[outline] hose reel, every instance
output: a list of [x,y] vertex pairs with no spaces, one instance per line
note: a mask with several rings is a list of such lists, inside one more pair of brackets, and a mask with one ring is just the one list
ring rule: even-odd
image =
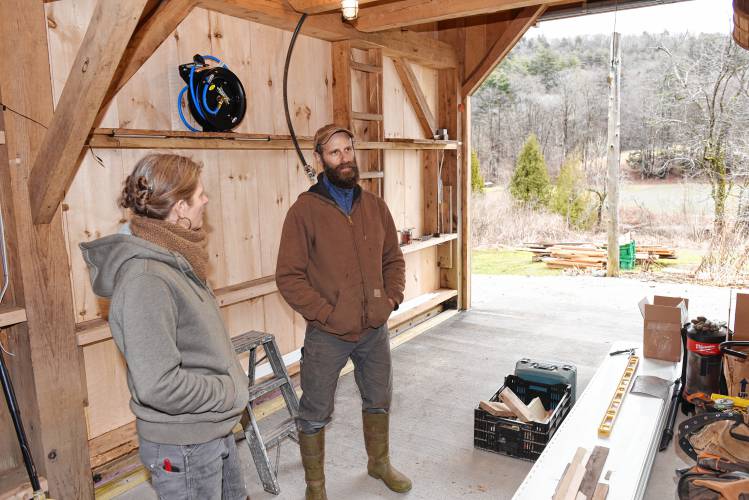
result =
[[[193,118],[206,132],[213,131],[228,131],[236,127],[244,117],[246,110],[246,96],[243,85],[237,76],[219,59],[213,56],[196,54],[191,63],[184,64],[179,66],[179,72],[186,85],[178,94],[178,108],[180,119],[189,130],[199,132],[185,119],[182,109],[183,96],[187,94],[188,107]],[[208,59],[218,65],[211,66],[207,63]]]

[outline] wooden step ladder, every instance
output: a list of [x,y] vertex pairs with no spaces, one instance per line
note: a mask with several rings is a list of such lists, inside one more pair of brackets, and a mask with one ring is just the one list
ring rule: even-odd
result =
[[[299,410],[299,401],[273,335],[265,332],[251,331],[232,338],[232,345],[237,355],[249,352],[249,401],[247,407],[249,422],[243,425],[246,439],[261,481],[265,490],[276,495],[280,493],[277,477],[278,461],[280,454],[280,444],[287,437],[298,443],[295,423]],[[260,435],[259,427],[253,411],[253,402],[259,398],[279,388],[290,416],[264,436]],[[256,357],[258,347],[262,347],[273,372],[273,378],[255,385]],[[268,449],[277,446],[275,467],[271,468]]]

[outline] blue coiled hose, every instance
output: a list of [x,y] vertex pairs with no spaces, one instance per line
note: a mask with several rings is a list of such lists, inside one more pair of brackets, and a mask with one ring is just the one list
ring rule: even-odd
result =
[[[214,115],[218,114],[219,106],[212,110],[206,102],[208,86],[204,87],[202,95],[202,100],[199,100],[197,94],[197,87],[194,82],[195,65],[190,69],[189,83],[178,93],[178,110],[179,116],[184,125],[191,131],[196,132],[200,131],[189,124],[185,118],[182,109],[182,100],[183,96],[188,89],[196,110],[201,117],[205,119],[205,114],[202,107],[210,114]],[[219,59],[210,55],[202,56],[204,60],[211,60],[228,69],[228,66]]]

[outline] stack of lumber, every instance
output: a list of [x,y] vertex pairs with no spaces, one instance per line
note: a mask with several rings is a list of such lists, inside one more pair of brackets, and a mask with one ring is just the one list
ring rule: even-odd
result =
[[[525,243],[521,249],[532,253],[534,262],[543,261],[549,268],[558,269],[581,268],[603,269],[606,267],[607,255],[606,245],[600,245],[593,243],[552,243],[541,242],[537,243]],[[676,258],[676,252],[674,248],[658,245],[637,245],[635,259],[641,262],[645,261],[649,262],[664,258],[671,259]]]
[[549,256],[541,259],[548,267],[556,269],[573,268],[585,268],[604,269],[606,261],[606,252],[595,245],[591,244],[586,244],[582,245],[556,245],[548,248]]
[[659,245],[639,245],[639,243],[636,247],[637,254],[647,254],[651,258],[659,258],[676,259],[676,252],[674,248],[667,247]]

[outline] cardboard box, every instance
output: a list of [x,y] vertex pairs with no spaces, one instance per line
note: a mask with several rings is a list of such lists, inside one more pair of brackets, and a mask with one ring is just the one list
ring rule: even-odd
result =
[[668,297],[655,295],[651,304],[647,297],[640,301],[639,308],[644,319],[643,340],[643,354],[646,358],[650,358],[673,362],[679,362],[682,358],[681,328],[688,320],[688,299],[677,297]]
[[749,340],[749,294],[737,293],[736,296],[736,303],[734,315],[733,332],[733,340],[741,341],[745,341]]

